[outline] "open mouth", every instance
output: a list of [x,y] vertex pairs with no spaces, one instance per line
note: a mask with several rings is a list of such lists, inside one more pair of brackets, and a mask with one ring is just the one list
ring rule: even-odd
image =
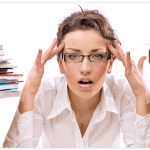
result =
[[94,82],[90,81],[80,81],[79,83],[83,85],[92,84]]
[[78,82],[80,88],[85,89],[90,89],[92,87],[93,83],[91,80],[82,80]]

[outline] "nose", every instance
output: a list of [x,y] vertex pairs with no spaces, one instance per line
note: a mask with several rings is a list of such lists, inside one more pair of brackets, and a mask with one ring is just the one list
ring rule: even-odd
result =
[[92,69],[90,60],[89,60],[88,56],[85,56],[83,59],[83,60],[80,65],[80,72],[85,75],[91,73]]

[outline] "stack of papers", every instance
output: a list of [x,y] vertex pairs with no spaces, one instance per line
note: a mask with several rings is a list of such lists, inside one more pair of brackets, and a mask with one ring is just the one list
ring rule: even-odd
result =
[[0,68],[9,68],[7,69],[13,68],[17,68],[17,66],[16,65],[12,65],[10,62],[11,59],[12,61],[12,58],[0,58]]
[[21,77],[24,75],[22,74],[13,74],[13,68],[17,68],[17,66],[16,65],[12,65],[10,62],[11,59],[12,61],[12,58],[0,58],[0,92],[7,91],[17,91],[18,87],[18,84],[24,81],[21,80]]

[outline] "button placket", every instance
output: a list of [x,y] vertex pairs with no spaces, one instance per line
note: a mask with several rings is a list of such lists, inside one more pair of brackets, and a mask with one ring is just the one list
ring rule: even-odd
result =
[[83,140],[80,133],[78,126],[77,124],[76,127],[75,132],[76,146],[78,148],[84,148]]
[[88,127],[83,137],[83,141],[85,148],[88,148],[88,145],[89,141],[88,143],[89,137],[89,127]]

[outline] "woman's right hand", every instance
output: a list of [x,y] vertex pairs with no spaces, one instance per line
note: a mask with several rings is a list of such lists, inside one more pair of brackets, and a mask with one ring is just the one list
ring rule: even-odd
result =
[[63,50],[65,43],[64,45],[64,41],[63,40],[61,44],[60,44],[58,48],[54,49],[54,47],[55,47],[57,43],[57,39],[54,39],[54,40],[50,46],[48,48],[42,56],[42,49],[39,49],[39,51],[37,55],[36,59],[28,76],[24,87],[23,90],[24,91],[26,91],[24,92],[32,95],[35,96],[38,91],[39,87],[41,83],[42,78],[44,73],[44,66],[47,61],[51,59],[57,54],[61,51]]

